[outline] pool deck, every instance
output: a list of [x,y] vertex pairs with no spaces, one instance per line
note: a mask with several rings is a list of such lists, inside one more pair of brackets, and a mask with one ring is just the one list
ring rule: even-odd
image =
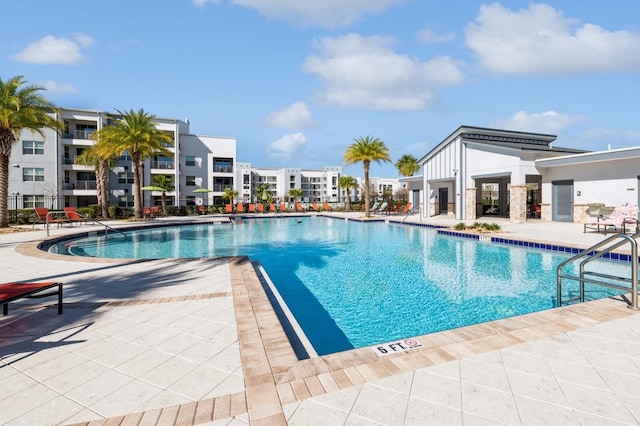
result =
[[[539,425],[640,425],[640,312],[629,309],[622,299],[605,299],[438,333],[415,337],[422,347],[384,357],[367,347],[300,361],[295,356],[256,275],[252,264],[244,257],[188,260],[124,261],[62,257],[38,251],[34,245],[47,238],[40,225],[35,231],[0,235],[0,259],[3,281],[60,281],[65,284],[64,313],[57,316],[54,298],[12,302],[8,316],[0,317],[0,425],[184,425],[199,424],[222,425]],[[581,224],[530,222],[514,225],[503,219],[483,218],[478,221],[499,223],[507,238],[585,248],[605,238],[600,234],[583,232]],[[412,215],[406,221],[445,225],[457,223],[449,217],[422,219]],[[77,226],[50,229],[52,237],[101,227]],[[358,215],[334,213],[338,218]]]

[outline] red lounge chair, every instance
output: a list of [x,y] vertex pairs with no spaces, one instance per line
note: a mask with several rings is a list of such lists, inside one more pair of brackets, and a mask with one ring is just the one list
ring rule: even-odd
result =
[[277,211],[276,205],[275,203],[271,203],[269,206],[269,212],[276,213]]
[[303,212],[304,210],[301,203],[296,203],[295,206],[296,211],[299,212]]
[[323,203],[323,209],[326,211],[330,211],[331,209],[331,208],[328,203],[324,202],[326,203]]
[[233,213],[233,208],[232,204],[226,204],[225,207],[225,212],[228,213]]
[[255,213],[255,204],[251,203],[248,206],[248,212],[251,213]]
[[202,213],[202,215],[206,213],[206,207],[204,206],[198,206],[198,210],[201,215]]
[[157,217],[159,214],[159,208],[158,206],[154,206],[150,208],[150,212],[152,217]]
[[88,218],[80,214],[76,211],[75,207],[64,207],[64,212],[66,216],[68,222],[73,226],[73,223],[88,223]]
[[[63,292],[62,283],[54,282],[38,282],[34,283],[8,283],[0,284],[0,301],[3,305],[3,315],[8,315],[8,303],[23,298],[37,298],[46,297],[54,295],[58,295],[58,314],[62,314],[63,308],[62,302]],[[57,290],[44,293],[40,293],[43,291],[57,286]]]
[[313,211],[319,212],[317,211],[319,211],[319,207],[317,203],[312,203],[312,207]]
[[151,216],[151,211],[149,207],[144,207],[143,210],[143,218],[146,218]]
[[257,209],[259,213],[264,213],[265,209],[264,211],[264,205],[262,203],[258,203],[257,205]]
[[280,212],[287,212],[288,209],[287,208],[285,204],[286,203],[280,203]]
[[244,211],[244,207],[243,203],[238,203],[236,207],[236,212],[239,213],[243,213]]

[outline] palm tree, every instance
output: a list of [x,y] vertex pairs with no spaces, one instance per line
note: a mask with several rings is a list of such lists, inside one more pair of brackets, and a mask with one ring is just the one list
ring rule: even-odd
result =
[[222,198],[226,200],[230,200],[230,204],[233,205],[234,203],[234,198],[238,196],[238,191],[231,188],[225,188],[223,193]]
[[166,192],[171,192],[175,190],[175,186],[172,179],[170,177],[163,175],[155,175],[152,184],[152,186],[158,187],[163,189],[161,196],[161,204],[163,215],[167,217]]
[[75,159],[75,163],[94,167],[95,171],[97,191],[97,199],[98,203],[101,207],[101,216],[107,218],[109,214],[108,209],[109,202],[108,185],[108,178],[110,169],[115,166],[117,157],[113,155],[106,157],[97,156],[94,147],[83,151],[82,154]]
[[420,168],[418,161],[414,156],[409,154],[410,155],[404,155],[395,163],[395,167],[396,167],[401,175],[406,176],[413,176]]
[[365,200],[365,217],[370,217],[370,208],[369,210],[370,196],[369,169],[372,161],[379,163],[382,161],[388,162],[392,162],[388,149],[383,141],[370,136],[356,138],[353,143],[348,147],[344,155],[344,160],[347,165],[354,164],[362,161],[364,170]]
[[45,89],[35,85],[27,85],[22,76],[16,76],[4,82],[0,78],[0,228],[8,228],[8,197],[9,175],[9,162],[13,144],[18,141],[22,130],[30,130],[44,137],[43,129],[61,130],[65,127],[50,114],[55,112],[55,107],[37,92]]
[[269,202],[273,199],[272,198],[270,191],[271,187],[269,183],[265,182],[259,185],[256,189],[256,194],[255,192],[256,199],[260,201],[261,202]]
[[96,132],[96,138],[100,141],[95,147],[96,155],[121,155],[128,151],[132,164],[134,183],[134,211],[136,219],[142,219],[141,169],[145,160],[153,155],[159,154],[167,156],[174,155],[164,147],[164,143],[172,143],[171,138],[164,132],[156,128],[154,123],[155,115],[150,115],[140,108],[137,112],[133,110],[123,113],[116,109],[121,116],[114,125],[107,126]]
[[297,200],[297,199],[302,196],[303,192],[302,188],[294,188],[289,191],[289,196],[291,200],[291,197],[294,201],[295,204]]
[[351,210],[351,201],[350,190],[353,188],[357,188],[358,184],[354,177],[344,175],[339,178],[338,182],[338,186],[346,191],[345,204],[345,208],[347,211]]

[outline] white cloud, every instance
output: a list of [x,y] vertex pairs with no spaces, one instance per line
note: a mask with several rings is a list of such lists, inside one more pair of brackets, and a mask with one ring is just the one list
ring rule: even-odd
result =
[[597,25],[591,24],[580,25],[578,20],[564,17],[561,12],[546,4],[531,4],[528,9],[513,11],[506,9],[498,3],[481,6],[476,22],[468,24],[465,29],[466,43],[477,55],[481,63],[488,68],[498,72],[522,75],[533,74],[574,74],[598,72],[627,72],[640,70],[640,33],[627,31],[609,31]]
[[416,35],[416,39],[423,43],[427,44],[434,43],[440,43],[453,41],[456,38],[455,33],[451,32],[442,34],[438,34],[428,29],[417,31]]
[[37,84],[42,87],[50,93],[55,94],[73,94],[78,93],[78,90],[73,86],[69,84],[59,84],[52,81],[44,81]]
[[[313,0],[309,1],[299,0],[229,0],[232,4],[256,10],[260,14],[269,19],[282,20],[296,25],[307,26],[316,26],[334,28],[347,26],[357,21],[366,15],[373,15],[381,13],[392,6],[404,3],[407,0]],[[201,6],[207,3],[220,3],[220,0],[192,0],[195,5]]]
[[584,121],[587,118],[577,115],[571,115],[559,114],[552,110],[540,113],[528,113],[525,111],[516,112],[511,118],[497,123],[494,127],[511,130],[540,133],[555,134],[567,127],[578,122]]
[[401,110],[412,110],[426,108],[436,100],[435,89],[462,83],[462,74],[453,60],[449,57],[440,57],[424,62],[406,55],[395,53],[390,47],[393,43],[393,39],[379,36],[363,37],[357,34],[349,34],[338,38],[325,37],[314,41],[314,45],[319,51],[319,55],[311,56],[305,60],[304,68],[307,72],[318,75],[325,83],[326,89],[320,96],[322,101],[346,108],[359,108]]
[[268,126],[272,127],[288,129],[304,129],[314,127],[315,125],[311,118],[311,114],[308,110],[306,104],[303,102],[299,101],[294,103],[290,106],[268,114],[265,120]]
[[57,38],[52,35],[48,35],[41,39],[31,43],[21,52],[12,57],[18,61],[37,64],[76,64],[82,62],[84,58],[80,51],[80,48],[88,47],[94,44],[94,40],[91,37],[81,33],[76,33],[73,40],[65,38]]
[[303,133],[295,133],[286,135],[269,145],[268,152],[269,157],[273,159],[288,160],[292,158],[295,153],[303,149],[306,145],[306,139]]

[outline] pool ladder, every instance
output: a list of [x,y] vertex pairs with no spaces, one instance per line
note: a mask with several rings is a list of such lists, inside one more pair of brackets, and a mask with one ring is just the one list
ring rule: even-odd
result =
[[[590,247],[558,265],[557,270],[557,305],[562,306],[562,279],[565,278],[578,281],[580,284],[579,302],[585,302],[585,283],[598,285],[619,290],[631,292],[631,302],[627,308],[638,310],[638,249],[637,238],[640,237],[640,233],[637,233],[632,236],[622,233],[617,233]],[[629,277],[625,277],[607,274],[586,270],[586,265],[593,261],[601,258],[628,243],[630,246],[630,254],[631,260],[629,263],[631,271]],[[579,267],[579,276],[571,275],[562,271],[564,267],[580,260]],[[575,301],[574,298],[569,301]]]

